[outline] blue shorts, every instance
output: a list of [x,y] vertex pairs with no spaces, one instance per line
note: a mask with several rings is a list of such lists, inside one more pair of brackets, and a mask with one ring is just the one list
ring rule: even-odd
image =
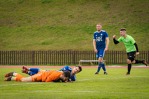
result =
[[96,54],[96,58],[103,58],[105,53],[104,49],[102,49],[98,50],[98,52]]
[[38,68],[30,68],[29,71],[30,71],[29,74],[31,76],[36,74],[41,70]]

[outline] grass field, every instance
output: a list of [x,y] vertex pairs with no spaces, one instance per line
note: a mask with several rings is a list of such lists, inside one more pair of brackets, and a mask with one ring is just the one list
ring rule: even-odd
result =
[[[149,95],[149,68],[147,67],[139,68],[133,67],[132,70],[131,75],[127,76],[125,74],[127,69],[126,67],[120,68],[115,68],[109,67],[107,68],[108,74],[109,75],[103,75],[103,71],[101,71],[99,75],[95,75],[96,67],[83,67],[83,71],[81,73],[77,74],[77,81],[72,83],[51,83],[31,82],[26,82],[28,83],[21,82],[17,82],[11,81],[13,82],[7,82],[3,81],[4,77],[4,74],[9,72],[12,71],[20,72],[21,74],[21,67],[17,68],[0,68],[0,99],[148,99]],[[48,67],[51,69],[58,69],[61,67],[52,68]],[[45,69],[47,68],[42,68]]]

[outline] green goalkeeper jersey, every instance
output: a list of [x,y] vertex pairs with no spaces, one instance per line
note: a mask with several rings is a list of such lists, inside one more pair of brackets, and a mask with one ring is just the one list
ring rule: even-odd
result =
[[128,36],[127,34],[125,39],[123,36],[118,39],[119,42],[123,42],[126,48],[126,52],[131,52],[136,51],[135,44],[134,46],[135,41],[134,38],[129,35]]

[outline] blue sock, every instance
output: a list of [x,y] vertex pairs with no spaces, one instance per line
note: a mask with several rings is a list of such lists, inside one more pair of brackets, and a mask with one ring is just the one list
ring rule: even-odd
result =
[[105,73],[106,71],[105,64],[103,62],[102,64],[102,68],[104,71]]
[[99,61],[98,66],[97,72],[99,72],[101,67],[102,67],[101,61],[100,63]]

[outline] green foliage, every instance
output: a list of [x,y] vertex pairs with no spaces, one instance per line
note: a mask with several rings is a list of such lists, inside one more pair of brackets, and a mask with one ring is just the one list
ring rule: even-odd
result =
[[53,1],[54,0],[41,0],[42,3],[49,3]]
[[103,29],[109,33],[110,41],[109,50],[125,50],[122,44],[117,45],[117,47],[112,43],[112,37],[115,33],[119,37],[119,29],[123,27],[127,28],[127,33],[133,36],[137,42],[140,49],[138,50],[148,50],[149,46],[149,41],[147,38],[149,35],[149,20],[148,16],[149,16],[148,6],[149,0],[1,0],[0,3],[0,45],[0,50],[61,50],[65,50],[69,49],[76,50],[93,50],[92,43],[93,32],[96,31],[95,25],[99,22],[103,24]]
[[[127,70],[126,68],[107,68],[108,74],[109,75],[103,75],[102,69],[99,75],[95,75],[96,68],[83,68],[83,70],[81,73],[77,74],[77,81],[72,83],[59,83],[29,82],[17,82],[13,81],[9,82],[3,81],[4,77],[5,74],[11,71],[15,71],[21,73],[21,72],[20,68],[11,68],[11,70],[7,68],[1,68],[0,71],[0,95],[2,99],[30,99],[30,98],[37,99],[80,99],[78,98],[85,99],[125,99],[123,98],[132,99],[148,99],[149,95],[149,85],[148,87],[149,81],[149,75],[148,68],[132,68],[132,70],[131,75],[127,76],[125,74]],[[60,68],[52,68],[56,70]],[[49,67],[50,70],[53,69]],[[46,68],[41,68],[44,69]]]

